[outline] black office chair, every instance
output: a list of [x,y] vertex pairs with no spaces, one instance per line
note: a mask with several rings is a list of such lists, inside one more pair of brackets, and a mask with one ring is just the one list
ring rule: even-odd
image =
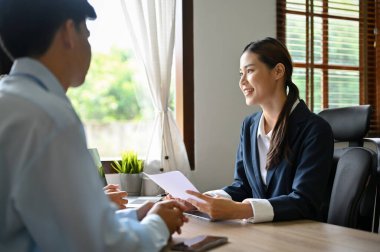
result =
[[332,129],[334,136],[335,142],[348,142],[349,147],[362,147],[363,145],[364,138],[368,132],[370,123],[371,107],[370,105],[359,105],[350,107],[327,109],[322,111],[318,114],[329,123]]
[[[328,223],[370,231],[373,231],[374,212],[376,193],[376,186],[374,174],[376,166],[376,154],[372,151],[363,147],[364,138],[368,131],[369,127],[371,109],[369,105],[363,105],[351,107],[322,110],[319,115],[327,121],[331,125],[335,141],[337,145],[334,150],[334,160],[331,174],[329,180],[329,186],[324,209],[327,214],[325,217]],[[347,142],[349,147],[339,147],[339,142]]]
[[373,222],[373,226],[372,230],[375,232],[377,231],[380,235],[380,138],[366,138],[365,137],[364,142],[370,143],[374,145],[377,153],[377,157],[375,171],[375,175],[374,175],[376,183],[376,192],[375,205]]
[[372,174],[375,162],[375,153],[368,149],[360,147],[354,147],[348,149],[339,159],[336,169],[331,195],[327,222],[333,224],[370,231],[372,231],[372,226],[375,191],[375,182]]

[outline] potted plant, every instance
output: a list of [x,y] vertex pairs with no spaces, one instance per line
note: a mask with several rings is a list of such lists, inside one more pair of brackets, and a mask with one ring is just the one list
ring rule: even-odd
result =
[[122,190],[126,191],[129,196],[135,196],[140,195],[142,179],[141,173],[143,170],[143,161],[138,159],[137,153],[133,151],[126,151],[128,152],[123,152],[121,156],[121,160],[116,160],[111,163],[111,168],[118,174],[106,174],[107,184],[119,184]]

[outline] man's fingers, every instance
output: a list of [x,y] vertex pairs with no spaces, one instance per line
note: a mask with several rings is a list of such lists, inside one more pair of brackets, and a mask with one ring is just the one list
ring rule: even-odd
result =
[[123,198],[119,201],[123,204],[128,204],[128,200]]
[[128,200],[123,198],[115,197],[113,199],[114,202],[120,205],[123,205],[128,204]]
[[127,208],[124,204],[120,204],[122,205],[119,205],[119,209],[126,209]]
[[128,196],[126,195],[128,194],[124,191],[118,191],[116,192],[109,192],[108,194],[113,196],[114,197],[120,197],[120,198]]
[[104,190],[113,189],[119,189],[119,185],[117,184],[109,184],[103,188]]
[[181,228],[179,226],[176,231],[178,234],[181,234]]
[[162,204],[166,206],[166,207],[173,208],[175,207],[180,209],[182,211],[186,210],[186,206],[181,203],[174,200],[167,200],[169,201],[164,201],[159,204]]

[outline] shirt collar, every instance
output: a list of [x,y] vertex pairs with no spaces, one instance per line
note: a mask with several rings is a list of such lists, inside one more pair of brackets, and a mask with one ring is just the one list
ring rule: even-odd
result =
[[263,112],[260,118],[259,124],[257,132],[257,137],[262,136],[260,137],[265,137],[265,136],[269,138],[271,138],[272,132],[274,130],[272,130],[267,134],[265,134],[264,125],[264,119]]
[[[272,135],[273,129],[267,134],[265,134],[264,125],[264,121],[263,112],[260,117],[260,119],[258,128],[257,133],[257,137],[261,136],[262,137],[266,136],[266,137],[270,139]],[[293,105],[290,113],[292,113],[296,107],[300,102],[298,98],[294,103]]]
[[68,101],[66,94],[64,89],[58,80],[49,69],[40,62],[31,58],[20,58],[15,60],[15,61],[10,72],[10,75],[17,73],[23,73],[32,75],[39,79],[47,87],[48,91]]

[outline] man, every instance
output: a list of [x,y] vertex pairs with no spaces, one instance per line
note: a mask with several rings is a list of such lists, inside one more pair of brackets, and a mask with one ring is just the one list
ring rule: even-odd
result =
[[87,150],[83,126],[65,94],[67,88],[83,84],[90,63],[91,52],[88,40],[89,33],[85,22],[87,18],[96,19],[96,13],[86,0],[0,0],[0,44],[4,54],[14,61],[10,74],[0,80],[0,206],[0,251],[158,251],[166,244],[170,235],[176,231],[180,232],[180,228],[187,219],[183,215],[183,206],[178,203],[171,201],[153,205],[146,205],[136,211],[120,211],[115,213],[104,193],[93,162]]

